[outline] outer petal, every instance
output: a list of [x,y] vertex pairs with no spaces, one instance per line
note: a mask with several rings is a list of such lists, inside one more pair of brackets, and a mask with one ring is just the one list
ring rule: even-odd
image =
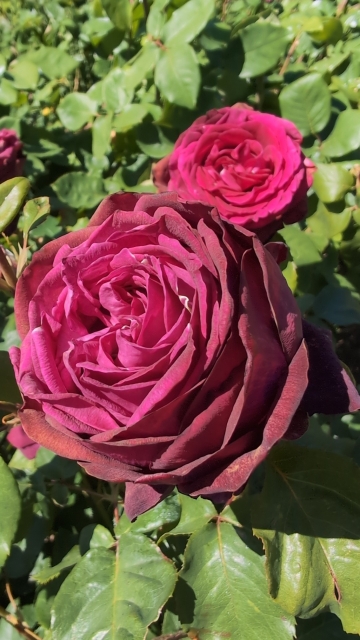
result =
[[148,485],[138,485],[131,482],[126,483],[125,501],[124,506],[126,514],[131,521],[146,511],[155,506],[168,495],[172,492],[172,487],[157,485],[155,488]]
[[330,334],[303,320],[303,331],[309,354],[309,383],[301,405],[309,414],[318,413],[330,414],[351,412],[360,409],[360,397],[349,376],[342,366],[333,349]]
[[29,331],[29,325],[28,316],[29,304],[33,298],[45,276],[52,267],[54,258],[61,247],[66,244],[71,247],[75,247],[88,238],[93,231],[92,227],[90,227],[68,234],[50,242],[34,254],[31,263],[25,270],[18,282],[16,287],[15,308],[16,326],[22,340]]

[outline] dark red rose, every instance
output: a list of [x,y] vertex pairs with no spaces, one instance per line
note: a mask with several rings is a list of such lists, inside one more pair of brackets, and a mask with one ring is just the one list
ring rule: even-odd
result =
[[264,242],[285,223],[289,224],[300,220],[307,214],[307,192],[312,183],[313,163],[304,156],[300,146],[302,136],[295,126],[289,121],[273,115],[254,111],[246,105],[238,105],[210,111],[196,120],[179,138],[172,153],[154,165],[153,174],[154,182],[160,192],[175,191],[184,199],[201,201],[217,208],[220,215],[227,222],[254,230]]
[[99,206],[88,227],[52,241],[37,252],[18,282],[15,300],[16,323],[23,342],[21,348],[11,348],[11,357],[25,402],[19,414],[28,437],[63,456],[77,460],[91,475],[113,482],[127,482],[125,508],[131,519],[153,506],[175,486],[185,494],[223,500],[239,490],[278,439],[299,436],[307,426],[307,411],[343,412],[360,408],[360,397],[333,352],[326,335],[314,327],[302,326],[299,310],[276,262],[284,258],[284,245],[273,243],[265,247],[251,231],[239,230],[236,241],[213,208],[180,200],[176,194],[140,195],[127,193],[110,196]]
[[15,131],[10,129],[0,129],[0,183],[12,178],[22,176],[23,166],[25,161],[25,157],[22,150],[23,146]]

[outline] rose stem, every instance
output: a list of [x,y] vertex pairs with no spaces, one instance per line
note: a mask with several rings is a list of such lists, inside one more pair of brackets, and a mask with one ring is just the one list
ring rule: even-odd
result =
[[0,271],[3,275],[8,285],[13,289],[15,289],[16,283],[16,276],[14,271],[12,267],[9,263],[7,259],[6,254],[2,246],[0,244]]

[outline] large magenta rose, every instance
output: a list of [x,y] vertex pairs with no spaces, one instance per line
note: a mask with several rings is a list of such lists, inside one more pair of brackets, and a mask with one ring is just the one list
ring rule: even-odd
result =
[[217,208],[222,218],[232,224],[241,225],[256,232],[263,240],[268,238],[285,223],[291,223],[301,219],[307,214],[307,192],[312,181],[311,174],[314,166],[303,154],[300,147],[302,136],[291,122],[269,114],[254,111],[244,104],[211,111],[200,117],[179,137],[171,154],[155,164],[153,171],[154,181],[160,192],[175,190],[182,198],[201,201]]
[[88,473],[108,481],[127,482],[125,508],[131,519],[155,504],[175,485],[186,494],[222,499],[239,490],[270,449],[282,437],[296,437],[306,428],[307,412],[321,411],[334,412],[360,408],[359,396],[333,352],[326,335],[307,324],[303,330],[298,308],[275,260],[284,258],[284,245],[274,243],[264,247],[252,232],[242,230],[236,241],[215,211],[201,204],[184,202],[174,194],[140,196],[128,193],[111,195],[99,207],[88,227],[52,241],[37,252],[18,282],[15,303],[17,326],[24,343],[10,352],[24,403],[19,413],[24,430],[33,440],[66,457],[78,460]]
[[22,150],[23,146],[15,131],[10,129],[0,129],[0,183],[12,178],[17,177],[22,175],[23,166],[25,159]]

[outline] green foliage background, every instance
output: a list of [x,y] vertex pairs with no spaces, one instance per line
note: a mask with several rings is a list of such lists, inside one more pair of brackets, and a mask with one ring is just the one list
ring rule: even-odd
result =
[[[283,272],[305,317],[316,324],[330,328],[339,354],[360,382],[360,37],[360,4],[343,0],[264,2],[256,0],[92,0],[2,0],[0,8],[0,128],[15,128],[24,143],[26,180],[11,184],[18,207],[0,206],[0,229],[4,230],[30,197],[9,240],[17,247],[22,234],[28,234],[30,252],[67,231],[84,227],[100,200],[117,190],[154,192],[150,165],[171,151],[178,135],[206,110],[242,102],[293,121],[304,137],[303,151],[319,167],[309,197],[309,215],[304,222],[286,227],[279,234],[291,251]],[[297,443],[277,446],[264,466],[255,472],[244,494],[225,509],[175,493],[131,525],[122,511],[123,489],[86,477],[77,465],[41,449],[33,462],[7,444],[5,430],[0,432],[0,639],[14,640],[32,633],[46,640],[150,640],[154,637],[249,640],[343,640],[360,636],[360,416],[312,417],[309,431]],[[7,353],[10,346],[19,343],[13,316],[13,300],[0,292],[0,400],[18,401]]]

